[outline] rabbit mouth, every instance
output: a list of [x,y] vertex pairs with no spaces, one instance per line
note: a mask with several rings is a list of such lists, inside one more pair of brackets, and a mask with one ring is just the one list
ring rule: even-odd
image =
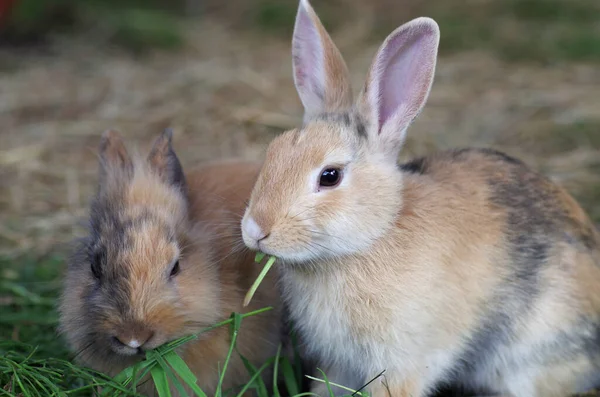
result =
[[144,357],[145,353],[144,349],[140,346],[132,346],[126,345],[121,342],[115,337],[111,337],[109,343],[111,351],[116,354],[120,356],[134,357],[135,356]]
[[310,264],[316,260],[322,258],[322,254],[317,253],[313,249],[297,246],[290,250],[275,250],[264,247],[261,243],[260,251],[267,255],[276,257],[278,262],[282,265],[285,265],[293,267],[303,267]]

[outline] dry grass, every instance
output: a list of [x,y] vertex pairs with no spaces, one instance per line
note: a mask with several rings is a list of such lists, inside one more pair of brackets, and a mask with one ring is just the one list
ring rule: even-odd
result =
[[[42,254],[59,249],[80,230],[80,221],[95,185],[97,167],[95,153],[101,131],[117,127],[130,143],[146,147],[164,127],[174,127],[176,148],[184,164],[189,167],[203,160],[233,156],[260,158],[268,142],[277,132],[299,124],[302,110],[292,83],[289,34],[263,34],[250,30],[234,30],[219,18],[188,24],[185,49],[175,52],[154,52],[140,59],[116,49],[99,47],[74,39],[59,39],[48,53],[8,51],[0,52],[0,224],[0,256],[14,257],[24,253]],[[421,154],[437,149],[468,145],[497,147],[523,159],[568,188],[600,222],[600,68],[594,63],[561,62],[548,65],[506,62],[492,51],[468,50],[442,56],[428,107],[411,129],[404,156]],[[361,83],[378,42],[373,41],[375,7],[364,12],[364,7],[352,9],[353,18],[337,23],[334,38],[347,58],[357,88]]]

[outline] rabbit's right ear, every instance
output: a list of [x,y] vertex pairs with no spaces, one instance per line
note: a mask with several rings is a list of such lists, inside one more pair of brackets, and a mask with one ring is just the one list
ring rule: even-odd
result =
[[148,161],[151,167],[160,177],[165,183],[176,187],[182,190],[184,190],[186,186],[185,176],[180,162],[172,147],[172,141],[173,133],[171,129],[165,129],[161,135],[156,139],[152,149],[148,157]]
[[358,102],[359,110],[368,122],[369,128],[368,133],[395,162],[405,137],[407,128],[418,115],[426,103],[434,78],[440,35],[439,27],[432,18],[421,17],[404,24],[391,33],[379,49],[372,63],[365,85]]
[[352,105],[352,93],[348,69],[339,51],[329,36],[315,12],[307,0],[300,0],[299,6],[296,18],[292,43],[292,50],[294,81],[299,95],[305,110],[305,121],[321,113],[341,111],[349,109]]
[[113,130],[107,130],[102,134],[99,152],[100,158],[100,183],[101,185],[105,184],[109,175],[114,175],[116,177],[127,177],[132,175],[133,168],[133,164],[128,152],[119,133]]

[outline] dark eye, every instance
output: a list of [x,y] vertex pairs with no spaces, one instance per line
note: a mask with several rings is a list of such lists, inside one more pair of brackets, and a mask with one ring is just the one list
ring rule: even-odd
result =
[[102,274],[101,270],[102,266],[103,256],[101,252],[97,252],[93,255],[91,263],[91,270],[95,278],[99,280],[101,279]]
[[342,173],[341,169],[335,168],[327,168],[322,171],[320,176],[319,185],[322,187],[333,187],[337,186],[340,182],[342,177]]
[[174,265],[170,273],[170,277],[173,277],[179,273],[180,270],[179,259]]

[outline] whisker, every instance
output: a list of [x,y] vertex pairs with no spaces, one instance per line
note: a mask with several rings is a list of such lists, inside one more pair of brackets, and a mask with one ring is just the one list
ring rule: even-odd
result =
[[73,360],[75,360],[81,357],[83,354],[85,352],[94,345],[95,341],[96,340],[92,340],[92,341],[83,346],[82,348],[75,352],[74,357],[73,355]]
[[304,222],[308,220],[316,219],[317,218],[322,217],[322,215],[316,215],[312,217],[304,218],[297,221],[300,222]]
[[311,243],[316,245],[321,248],[326,250],[334,254],[336,254],[336,252],[330,248],[326,246],[316,242],[312,241]]
[[314,207],[307,207],[306,209],[291,217],[290,219],[295,219],[300,215],[304,213],[309,210],[314,209]]
[[322,235],[328,237],[336,238],[341,240],[345,240],[344,239],[338,236],[336,236],[323,232],[316,231],[311,229],[308,229],[309,233],[313,233],[318,235]]
[[313,249],[314,247],[311,246],[309,241],[308,243],[307,241],[307,245],[305,247],[311,254],[313,257],[317,258],[318,256]]
[[230,252],[230,253],[226,255],[222,258],[214,262],[215,265],[221,263],[221,262],[235,254],[235,252]]
[[238,240],[229,246],[230,250],[229,249],[230,254],[240,254],[244,252],[245,250],[249,250],[243,242],[244,241]]

